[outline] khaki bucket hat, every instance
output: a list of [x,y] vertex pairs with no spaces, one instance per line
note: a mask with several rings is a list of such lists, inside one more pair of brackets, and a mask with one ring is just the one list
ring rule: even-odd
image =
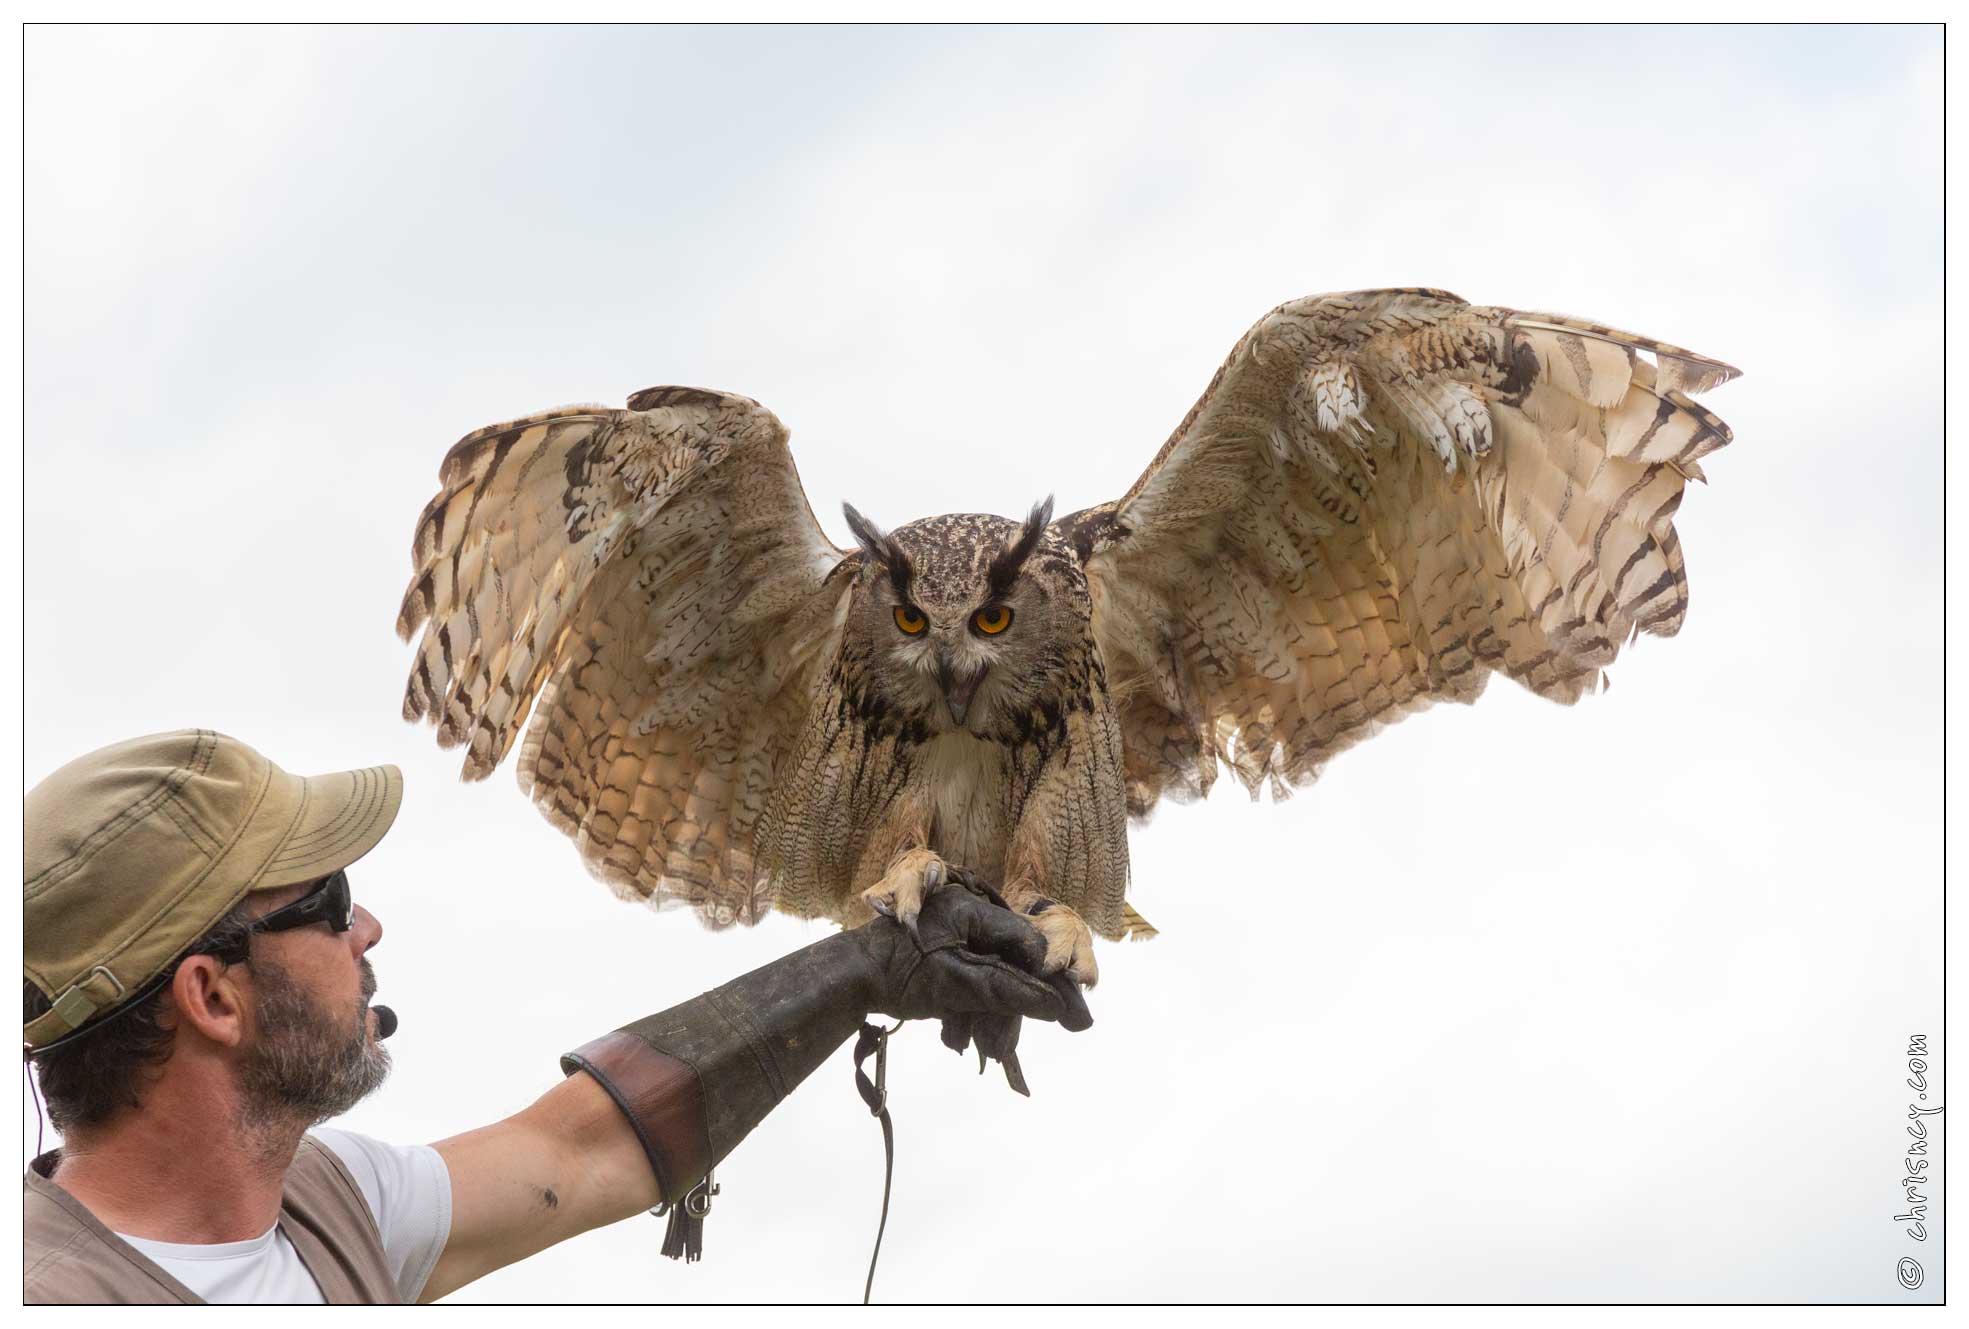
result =
[[206,730],[184,730],[122,742],[78,758],[38,783],[25,797],[24,975],[52,1001],[52,1008],[24,1025],[24,1046],[39,1048],[116,1008],[151,981],[250,892],[285,887],[327,876],[359,859],[379,842],[396,818],[403,790],[400,771],[388,765],[310,777],[295,777],[236,739]]

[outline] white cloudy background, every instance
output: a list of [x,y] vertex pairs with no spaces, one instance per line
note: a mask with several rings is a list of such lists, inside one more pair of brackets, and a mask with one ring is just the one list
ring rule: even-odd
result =
[[[478,787],[397,711],[409,653],[391,634],[413,524],[448,444],[479,424],[671,381],[755,395],[786,420],[812,503],[839,542],[843,498],[887,524],[952,509],[1016,513],[1050,490],[1064,512],[1119,494],[1152,454],[1247,324],[1283,298],[1400,283],[1610,321],[1732,360],[1746,376],[1709,397],[1738,435],[1681,509],[1694,593],[1685,632],[1622,657],[1611,693],[1566,711],[1499,683],[1477,707],[1431,710],[1350,753],[1286,805],[1251,806],[1232,781],[1134,835],[1134,897],[1163,938],[1104,950],[1091,1033],[1027,1032],[1028,1102],[911,1026],[892,1057],[899,1165],[878,1294],[887,1300],[1901,1300],[1940,1295],[1940,1241],[1909,1242],[1899,1212],[1906,1035],[1941,1036],[1941,45],[1938,29],[40,29],[26,34],[25,779],[133,733],[200,724],[246,737],[298,772],[395,761],[409,786],[398,829],[355,878],[388,933],[374,959],[402,1022],[394,1080],[345,1124],[396,1141],[434,1140],[514,1111],[555,1081],[557,1053],[825,933],[789,919],[727,936],[615,902],[500,772]],[[650,1218],[590,1235],[459,1293],[455,1300],[830,1300],[857,1296],[878,1209],[882,1152],[841,1056],[728,1162],[701,1265],[663,1262]],[[1895,1284],[1902,1254],[1927,1268],[1921,1293]]]

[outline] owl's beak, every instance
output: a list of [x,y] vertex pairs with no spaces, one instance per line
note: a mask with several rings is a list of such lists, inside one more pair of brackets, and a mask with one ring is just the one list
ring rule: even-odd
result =
[[984,666],[965,676],[959,677],[947,659],[939,658],[937,675],[939,684],[944,694],[948,711],[954,723],[962,727],[972,699],[989,666]]

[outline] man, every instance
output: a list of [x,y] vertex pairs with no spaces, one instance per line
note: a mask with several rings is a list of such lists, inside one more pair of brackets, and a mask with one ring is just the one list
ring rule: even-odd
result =
[[562,1059],[566,1079],[516,1116],[428,1147],[405,1148],[313,1126],[347,1109],[383,1081],[392,1019],[368,1004],[376,986],[367,956],[383,927],[351,897],[347,868],[380,842],[400,806],[401,778],[394,766],[295,778],[240,742],[206,731],[182,731],[120,743],[72,762],[28,792],[25,819],[25,1041],[64,1147],[36,1159],[25,1180],[25,1293],[27,1302],[366,1302],[433,1299],[580,1232],[683,1199],[758,1122],[873,1013],[946,1020],[946,1040],[1009,1048],[1007,1033],[1025,1015],[1084,1029],[1089,1019],[1073,986],[1035,977],[1045,946],[1031,925],[970,889],[934,891],[909,929],[885,917],[820,942],[693,1000],[597,1039]]

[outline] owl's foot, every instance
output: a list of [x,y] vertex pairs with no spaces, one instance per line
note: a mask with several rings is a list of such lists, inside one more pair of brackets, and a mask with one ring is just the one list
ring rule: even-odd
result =
[[861,898],[875,912],[894,919],[915,931],[917,918],[925,899],[948,880],[948,870],[943,858],[928,849],[914,848],[902,852],[878,882],[864,891]]
[[1043,896],[1036,895],[1024,900],[1014,900],[1014,905],[1039,931],[1048,944],[1043,969],[1045,973],[1064,972],[1083,987],[1092,988],[1098,982],[1098,967],[1094,955],[1092,933],[1077,912],[1070,907]]

